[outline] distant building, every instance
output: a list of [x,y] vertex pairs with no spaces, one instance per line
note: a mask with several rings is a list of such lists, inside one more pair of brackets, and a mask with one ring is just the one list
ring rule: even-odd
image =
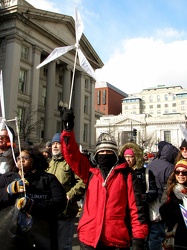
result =
[[122,99],[128,96],[127,94],[107,82],[102,81],[100,82],[96,82],[95,89],[95,111],[97,111],[102,113],[105,115],[117,115],[121,113],[122,111]]
[[187,114],[187,89],[183,89],[182,86],[178,85],[157,85],[157,86],[149,88],[144,89],[139,93],[134,94],[127,97],[122,100],[122,114],[147,114],[153,117],[158,117],[164,115],[171,114],[175,114],[177,113],[185,115]]
[[[133,141],[139,144],[143,148],[148,148],[152,151],[157,151],[158,142],[164,140],[170,142],[178,148],[184,138],[184,133],[187,129],[187,89],[184,89],[179,85],[172,86],[168,85],[159,85],[156,87],[144,89],[139,93],[133,94],[127,97],[122,100],[122,114],[116,115],[117,116],[112,115],[104,116],[97,120],[96,127],[96,138],[103,132],[109,132],[115,137],[118,144],[120,146],[129,141]],[[133,129],[137,129],[137,135],[135,138],[132,133]]]

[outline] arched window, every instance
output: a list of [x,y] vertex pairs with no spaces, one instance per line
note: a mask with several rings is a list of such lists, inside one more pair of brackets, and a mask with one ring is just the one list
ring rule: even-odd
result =
[[149,101],[152,102],[153,102],[153,96],[151,96],[153,95],[149,96]]
[[160,102],[160,95],[157,95],[157,102]]

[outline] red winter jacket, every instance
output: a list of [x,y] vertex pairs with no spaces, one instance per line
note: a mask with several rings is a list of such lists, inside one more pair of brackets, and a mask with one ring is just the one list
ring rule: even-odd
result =
[[[80,153],[79,149],[74,137],[74,133],[72,132],[63,131],[61,135],[62,151],[64,158],[72,169],[88,186],[85,197],[82,215],[81,216],[78,227],[78,235],[80,241],[95,248],[100,240],[105,246],[112,246],[124,248],[129,247],[131,239],[135,238],[144,239],[148,236],[148,227],[146,223],[142,204],[140,186],[135,174],[126,163],[118,164],[112,171],[106,181],[106,185],[104,185],[104,179],[99,168],[91,166],[88,160],[84,155]],[[123,172],[127,172],[129,174],[124,174]]]

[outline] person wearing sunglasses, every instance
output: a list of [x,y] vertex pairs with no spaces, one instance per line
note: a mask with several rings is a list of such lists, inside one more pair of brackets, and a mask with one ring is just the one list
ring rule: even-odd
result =
[[183,159],[187,159],[187,141],[184,139],[181,144],[179,148],[180,149],[178,154],[175,160],[175,164],[176,163],[180,160]]
[[187,161],[186,159],[182,159],[176,163],[174,170],[170,176],[167,183],[167,188],[166,192],[167,196],[167,200],[160,208],[160,213],[163,220],[166,224],[167,229],[168,227],[168,232],[171,232],[176,224],[178,224],[176,230],[176,232],[174,238],[174,244],[175,250],[182,249],[187,249],[187,239],[186,241],[187,233],[187,228],[183,219],[179,204],[183,205],[183,198],[186,197],[187,199]]
[[[55,175],[45,172],[49,165],[43,154],[35,147],[28,147],[21,150],[21,152],[15,152],[17,167],[11,157],[8,161],[11,170],[5,173],[0,176],[0,219],[0,244],[2,250],[17,249],[30,249],[57,250],[57,229],[56,224],[58,215],[66,208],[67,202],[66,194],[65,190]],[[7,228],[3,230],[4,225],[2,222],[3,217],[2,214],[7,215],[11,206],[15,207],[27,214],[28,213],[32,216],[33,222],[33,226],[28,230],[20,231],[13,233]],[[2,235],[6,235],[5,239]]]

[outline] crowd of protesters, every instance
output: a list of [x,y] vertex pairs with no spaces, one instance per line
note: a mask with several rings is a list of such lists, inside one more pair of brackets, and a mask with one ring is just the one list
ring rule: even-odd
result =
[[[72,250],[72,245],[75,222],[75,218],[78,213],[78,200],[83,200],[82,208],[79,217],[79,222],[77,230],[81,250],[144,250],[161,250],[167,248],[166,237],[171,231],[174,236],[174,245],[169,245],[170,249],[187,249],[186,233],[187,229],[181,210],[180,205],[185,206],[185,197],[187,200],[187,143],[185,138],[178,149],[170,143],[165,141],[158,142],[158,154],[143,151],[141,147],[133,142],[129,142],[118,148],[116,141],[109,133],[102,133],[97,141],[93,158],[80,151],[73,132],[75,118],[72,109],[66,109],[62,116],[63,126],[62,134],[57,133],[43,146],[25,145],[19,153],[14,142],[13,151],[10,146],[10,138],[5,127],[0,132],[0,151],[1,155],[0,182],[0,242],[2,250],[25,249],[58,250]],[[149,214],[149,205],[157,201],[160,205],[160,220],[152,221]],[[13,158],[12,152],[14,151],[16,162]],[[15,134],[13,134],[14,141],[15,143]],[[146,180],[148,175],[148,185]]]

